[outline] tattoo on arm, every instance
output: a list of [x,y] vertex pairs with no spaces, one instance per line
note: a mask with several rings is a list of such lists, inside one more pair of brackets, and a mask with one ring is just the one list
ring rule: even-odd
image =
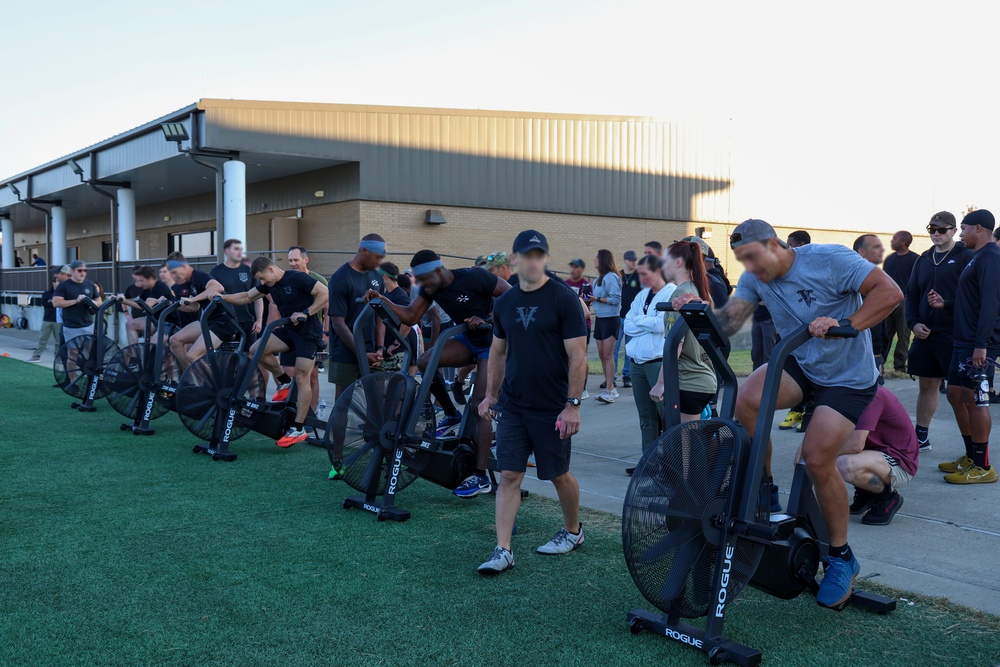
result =
[[739,298],[730,298],[724,307],[715,311],[715,314],[723,328],[727,336],[731,336],[735,334],[752,314],[756,308],[756,304]]

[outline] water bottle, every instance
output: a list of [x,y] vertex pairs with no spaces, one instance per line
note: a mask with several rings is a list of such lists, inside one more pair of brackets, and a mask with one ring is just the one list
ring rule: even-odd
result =
[[325,399],[321,399],[318,404],[317,409],[317,416],[320,420],[325,419],[327,407],[327,402],[326,404]]
[[984,368],[977,370],[973,377],[974,391],[974,395],[977,407],[986,408],[990,407],[990,398],[988,377]]

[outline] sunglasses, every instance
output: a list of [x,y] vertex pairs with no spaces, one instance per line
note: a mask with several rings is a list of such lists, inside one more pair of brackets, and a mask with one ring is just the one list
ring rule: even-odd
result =
[[83,268],[85,269],[75,269],[75,272],[80,273],[86,274],[88,272],[87,269]]
[[955,227],[939,227],[929,226],[925,229],[931,234],[944,234],[950,230],[955,229]]

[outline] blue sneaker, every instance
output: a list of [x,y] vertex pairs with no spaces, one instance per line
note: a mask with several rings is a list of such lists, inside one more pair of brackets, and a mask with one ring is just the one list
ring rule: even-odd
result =
[[457,496],[463,498],[473,498],[482,493],[489,494],[492,490],[492,486],[488,477],[474,474],[466,478],[453,492]]
[[852,555],[851,561],[847,561],[839,557],[828,558],[824,560],[824,577],[821,582],[816,597],[817,603],[821,606],[839,610],[849,599],[853,591],[853,581],[860,572],[860,566],[856,558]]
[[437,426],[436,435],[439,437],[443,437],[449,435],[449,431],[460,425],[461,421],[461,415],[455,415],[453,416],[446,416],[439,421]]

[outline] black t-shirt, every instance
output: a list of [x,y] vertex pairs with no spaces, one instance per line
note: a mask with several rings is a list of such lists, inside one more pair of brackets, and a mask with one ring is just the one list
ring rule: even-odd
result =
[[[130,285],[124,290],[123,295],[126,299],[133,300],[137,299],[142,290],[134,284]],[[137,307],[126,308],[123,303],[120,307],[123,313],[128,310],[133,318],[141,317],[145,314]]]
[[916,252],[908,251],[905,255],[900,256],[894,252],[885,259],[883,264],[883,268],[886,274],[890,276],[905,293],[914,266],[919,256]]
[[[258,286],[258,281],[251,275],[250,268],[242,264],[235,268],[227,267],[224,263],[218,265],[211,270],[210,275],[221,284],[227,294],[236,294],[244,292],[249,292],[251,288]],[[233,306],[241,323],[253,322],[256,318],[254,304],[247,304],[242,306]]]
[[[432,303],[436,302],[456,323],[460,324],[470,317],[488,318],[493,306],[493,294],[498,282],[498,277],[481,268],[462,268],[452,270],[453,280],[451,284],[429,295],[423,287],[420,291],[420,296]],[[470,343],[482,347],[490,347],[492,334],[488,331],[470,331],[465,334]]]
[[[209,274],[198,270],[194,270],[188,282],[176,284],[171,288],[176,300],[193,297],[206,291],[208,283],[214,279]],[[177,311],[179,323],[182,327],[199,320],[201,312],[208,306],[209,300],[198,302],[199,311],[193,312]],[[217,308],[211,319],[217,321],[223,317],[221,308]]]
[[622,283],[622,287],[620,317],[625,318],[635,298],[643,288],[640,282],[638,270],[628,274],[621,270]]
[[568,357],[564,344],[564,340],[587,336],[587,329],[577,294],[573,289],[550,280],[540,288],[531,292],[525,292],[516,286],[496,300],[494,311],[494,335],[508,341],[506,371],[501,393],[505,409],[520,412],[558,415],[564,407],[568,395]]
[[[97,297],[97,289],[93,282],[86,279],[79,283],[69,279],[58,284],[54,291],[54,295],[72,301],[82,295],[93,299]],[[88,305],[80,303],[63,309],[62,320],[63,326],[70,328],[81,328],[93,325],[94,319]]]
[[[345,263],[329,279],[329,296],[328,313],[330,317],[343,317],[349,330],[353,331],[353,326],[357,318],[368,305],[356,302],[357,298],[364,296],[369,288],[380,292],[384,289],[381,275],[376,271],[358,272],[349,263]],[[331,324],[330,344],[331,348],[331,359],[336,362],[357,363],[357,357],[336,333]],[[373,317],[365,332],[366,349],[374,352],[374,341],[375,321]]]
[[52,303],[52,297],[55,291],[51,289],[42,293],[41,297],[41,301],[43,308],[43,322],[56,322],[56,310]]
[[[307,312],[315,299],[311,292],[318,281],[307,274],[294,271],[286,271],[281,279],[271,287],[261,284],[256,287],[257,291],[264,294],[268,294],[276,306],[282,318],[289,317],[294,313]],[[302,337],[318,339],[322,338],[322,327],[318,313],[307,318],[304,322],[290,324],[293,330]]]
[[1000,248],[994,242],[990,242],[975,252],[972,258],[961,272],[956,293],[954,332],[954,341],[957,345],[991,349],[1000,348]]
[[410,297],[406,290],[398,286],[393,290],[385,294],[385,298],[393,303],[393,304],[401,306],[408,306],[410,303]]
[[[171,301],[173,300],[173,295],[170,288],[166,284],[157,279],[152,288],[142,290],[138,296],[138,300],[145,301],[149,299],[159,300],[161,297]],[[140,317],[145,316],[145,312],[139,309],[133,308],[133,317]]]

